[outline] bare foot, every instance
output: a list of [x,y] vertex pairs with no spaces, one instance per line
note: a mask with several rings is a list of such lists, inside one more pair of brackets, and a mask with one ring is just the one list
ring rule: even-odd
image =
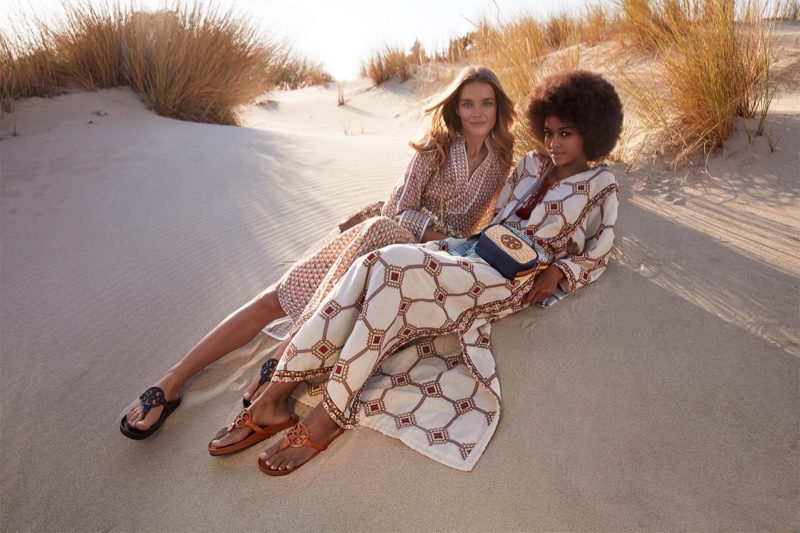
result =
[[[139,431],[145,431],[158,421],[164,408],[163,405],[150,408],[145,414],[144,410],[144,406],[138,398],[127,407],[126,421],[130,427]],[[164,392],[166,402],[173,402],[179,395],[179,391],[178,387],[174,386],[170,377],[165,376],[155,383],[155,386],[161,388]]]
[[259,374],[255,376],[243,393],[243,398],[246,407],[250,403],[254,402],[262,394],[269,384],[273,373],[278,363],[278,359],[270,358],[261,367]]
[[279,360],[283,355],[285,351],[291,343],[293,336],[290,336],[281,343],[276,349],[273,357],[269,359],[263,364],[259,373],[250,383],[243,394],[243,399],[245,406],[259,398],[265,391],[276,368]]
[[[293,446],[281,448],[282,440],[263,451],[259,456],[259,461],[274,471],[291,470],[303,465],[321,450],[308,446],[293,447]],[[320,444],[327,445],[340,435],[343,431],[327,413],[320,403],[311,413],[303,422],[308,429],[308,439]]]

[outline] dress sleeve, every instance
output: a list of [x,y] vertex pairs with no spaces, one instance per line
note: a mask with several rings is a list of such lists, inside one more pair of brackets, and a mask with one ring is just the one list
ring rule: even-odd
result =
[[403,228],[415,235],[419,241],[428,225],[430,217],[420,211],[422,194],[428,182],[436,171],[433,154],[417,154],[413,156],[400,180],[396,184],[383,206],[381,214],[394,220]]
[[495,216],[510,202],[513,192],[520,180],[524,169],[525,160],[523,159],[518,164],[515,170],[511,174],[502,188],[500,192],[495,205],[494,214]]
[[584,224],[585,243],[582,251],[575,253],[569,253],[563,258],[557,260],[552,264],[564,273],[565,277],[560,283],[561,289],[567,293],[586,285],[596,280],[605,270],[614,242],[619,203],[619,195],[616,179],[595,194],[587,203]]

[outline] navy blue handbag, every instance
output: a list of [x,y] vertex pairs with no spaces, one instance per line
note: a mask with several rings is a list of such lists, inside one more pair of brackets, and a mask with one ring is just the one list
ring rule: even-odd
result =
[[537,251],[509,227],[500,222],[488,227],[481,233],[474,251],[491,266],[507,279],[513,279],[522,271],[531,269],[539,265],[539,259]]
[[513,279],[517,277],[518,273],[539,266],[539,256],[534,247],[525,240],[518,231],[505,224],[507,220],[530,194],[539,186],[555,166],[551,165],[543,173],[534,185],[520,198],[515,207],[507,216],[497,223],[489,226],[481,232],[474,251],[485,261],[507,279]]

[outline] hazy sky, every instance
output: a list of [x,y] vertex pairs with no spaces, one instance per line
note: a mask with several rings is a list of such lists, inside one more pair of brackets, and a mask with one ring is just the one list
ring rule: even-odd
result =
[[[566,9],[577,10],[587,3],[579,0],[311,0],[217,0],[216,4],[230,7],[254,20],[277,37],[289,39],[299,53],[322,64],[325,69],[340,80],[357,78],[361,61],[385,44],[407,48],[418,38],[428,51],[444,49],[451,37],[462,35],[474,28],[473,23],[485,15],[506,20],[522,12],[543,16],[554,11]],[[60,0],[0,0],[0,28],[7,32],[8,14],[33,11],[40,13],[58,13]],[[170,2],[164,0],[120,0],[124,4],[131,3],[146,7],[162,7]],[[93,3],[105,3],[109,0],[89,0]]]
[[503,20],[522,12],[543,14],[568,7],[576,9],[586,3],[581,1],[525,0],[376,0],[236,0],[237,7],[258,16],[267,27],[290,38],[298,51],[322,63],[329,72],[339,79],[351,79],[358,76],[360,62],[384,44],[396,45],[408,49],[417,38],[427,50],[444,49],[451,37],[462,35],[473,29],[475,24],[484,14],[494,18],[499,14]]

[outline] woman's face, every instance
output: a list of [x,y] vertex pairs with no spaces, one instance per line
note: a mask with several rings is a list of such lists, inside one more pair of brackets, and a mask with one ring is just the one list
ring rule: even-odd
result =
[[490,83],[479,81],[471,81],[462,87],[458,97],[456,111],[461,120],[462,126],[461,133],[465,138],[472,137],[484,139],[489,135],[496,123],[497,106],[494,89]]
[[555,166],[574,173],[585,171],[589,167],[584,150],[584,139],[573,123],[561,121],[558,117],[552,115],[545,118],[544,126],[544,144]]

